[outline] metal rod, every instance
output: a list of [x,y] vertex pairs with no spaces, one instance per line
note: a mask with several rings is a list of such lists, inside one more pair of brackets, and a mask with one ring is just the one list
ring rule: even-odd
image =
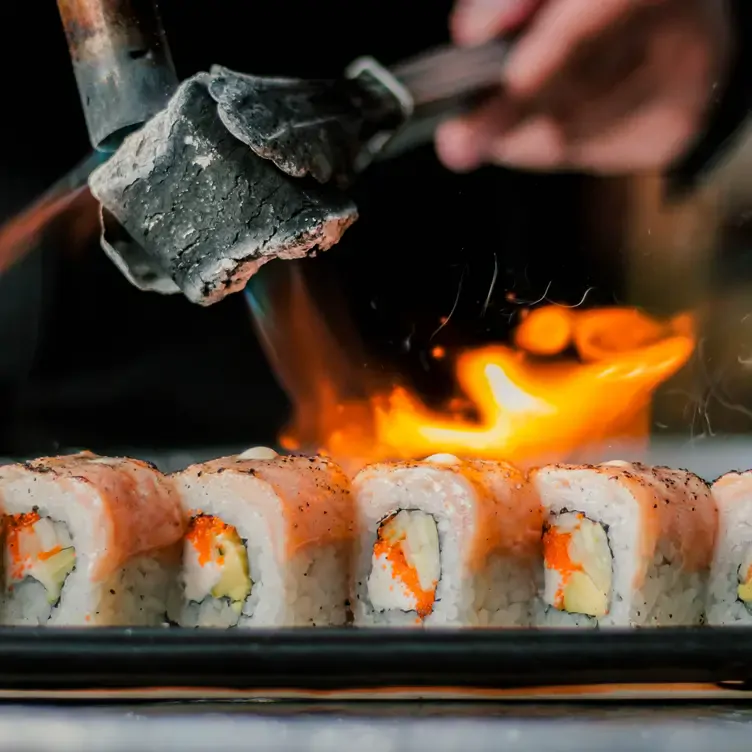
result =
[[63,23],[92,146],[97,150],[108,152],[116,150],[126,135],[139,127],[164,108],[179,83],[154,0],[57,0]]

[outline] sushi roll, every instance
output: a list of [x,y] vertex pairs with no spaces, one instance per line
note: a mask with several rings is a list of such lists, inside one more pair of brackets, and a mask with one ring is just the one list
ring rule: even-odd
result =
[[336,464],[322,457],[280,456],[266,448],[257,448],[240,455],[192,466],[174,476],[189,522],[184,541],[181,608],[173,618],[182,627],[276,627],[342,625],[348,618],[349,567],[352,544],[353,519],[348,479]]
[[86,452],[74,455],[42,459],[0,468],[0,494],[4,515],[4,585],[0,602],[0,620],[7,625],[107,625],[130,626],[163,624],[176,584],[180,558],[180,544],[185,526],[178,498],[171,482],[152,465],[132,459],[106,458]]
[[537,591],[541,557],[541,508],[535,492],[523,473],[507,463],[490,461],[463,461],[451,455],[435,455],[424,461],[378,464],[364,468],[353,480],[359,534],[353,597],[355,626],[525,626],[530,624],[530,606]]
[[711,489],[719,511],[719,528],[708,591],[707,613],[709,625],[752,625],[752,471],[728,473],[716,480]]
[[543,536],[544,586],[536,620],[540,626],[664,626],[701,624],[704,619],[704,602],[718,521],[716,507],[706,482],[686,471],[622,462],[611,462],[593,466],[551,465],[533,472],[532,477],[541,499],[545,515]]

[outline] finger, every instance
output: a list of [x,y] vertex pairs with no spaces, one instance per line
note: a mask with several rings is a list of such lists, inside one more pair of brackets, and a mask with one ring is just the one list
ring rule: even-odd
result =
[[651,98],[629,117],[612,121],[611,127],[603,129],[599,134],[585,139],[574,139],[568,134],[565,126],[552,117],[536,116],[493,143],[485,155],[486,160],[505,166],[531,170],[549,170],[575,169],[604,174],[617,174],[665,167],[685,150],[695,131],[696,124],[691,114],[684,108]]
[[620,173],[665,168],[686,149],[694,134],[696,125],[692,115],[683,108],[655,100],[641,108],[630,117],[619,121],[614,127],[580,144],[573,151],[573,158],[580,169],[599,173]]
[[515,103],[500,96],[493,99],[468,116],[445,123],[436,132],[436,147],[439,158],[450,169],[461,171],[473,170],[486,160],[489,147],[504,132],[513,127],[522,119],[523,113]]
[[563,87],[568,99],[557,103],[552,113],[561,126],[567,141],[575,145],[584,143],[615,127],[615,125],[643,107],[655,97],[662,84],[650,66],[642,66],[633,70],[627,75],[588,79],[570,79],[569,86]]
[[[510,98],[506,98],[507,119],[506,128],[493,131],[487,126],[485,136],[471,140],[471,134],[467,135],[468,143],[476,152],[473,156],[474,161],[489,160],[527,169],[571,167],[577,163],[577,146],[604,129],[611,129],[617,120],[626,116],[645,103],[655,90],[655,83],[650,69],[645,66],[635,66],[633,56],[608,59],[604,56],[596,58],[600,64],[587,67],[572,64],[557,75],[536,100],[524,105]],[[528,120],[521,121],[524,114]]]
[[534,95],[563,67],[578,47],[619,20],[626,18],[639,6],[649,0],[567,0],[551,0],[539,12],[529,30],[524,34],[511,54],[504,71],[504,82],[515,95],[527,97]]
[[569,147],[563,129],[552,116],[539,115],[526,120],[523,124],[502,137],[495,140],[489,145],[484,155],[485,159],[505,166],[533,170],[558,170],[570,167]]
[[675,23],[660,31],[660,43],[655,41],[644,65],[638,67],[616,84],[600,91],[583,92],[581,101],[588,102],[588,107],[575,108],[561,119],[567,140],[573,145],[577,164],[586,169],[617,171],[634,166],[638,169],[662,167],[685,148],[702,120],[708,103],[712,80],[705,49]]
[[465,172],[475,169],[481,165],[484,160],[483,154],[478,150],[466,123],[460,120],[443,123],[437,130],[435,137],[435,146],[438,158],[449,169],[458,172]]
[[[559,80],[556,87],[556,97],[542,102],[547,109],[539,109],[537,117],[497,137],[488,145],[486,153],[478,157],[515,167],[531,169],[594,168],[589,150],[591,144],[597,145],[599,160],[621,161],[617,149],[632,151],[629,133],[619,128],[619,124],[654,101],[658,85],[651,68],[642,66],[623,79],[612,79],[595,76],[590,80],[575,76]],[[619,130],[627,141],[621,144],[606,138],[606,146],[616,152],[610,156],[600,144],[604,141],[603,134]]]
[[[530,169],[560,167],[559,160],[564,160],[564,146],[578,137],[583,138],[601,123],[609,127],[613,124],[609,118],[629,111],[640,100],[627,88],[617,86],[622,68],[612,68],[610,76],[604,75],[604,66],[593,68],[589,78],[582,76],[575,70],[563,73],[542,96],[533,102],[524,103],[505,96],[496,97],[473,114],[443,125],[437,133],[436,146],[440,160],[451,169],[462,171],[474,169],[484,162],[493,161]],[[620,96],[626,100],[620,103]]]
[[472,45],[484,43],[506,32],[514,30],[527,21],[536,11],[544,0],[458,0],[450,19],[450,27],[454,41],[461,45]]

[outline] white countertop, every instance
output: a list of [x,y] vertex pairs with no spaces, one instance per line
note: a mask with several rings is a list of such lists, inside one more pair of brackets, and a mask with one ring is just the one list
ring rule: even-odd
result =
[[62,707],[56,708],[0,706],[0,750],[11,752],[64,752],[191,752],[201,750],[280,752],[345,752],[484,752],[494,750],[515,752],[569,752],[649,750],[653,752],[748,752],[752,735],[752,711],[738,706],[590,707],[563,705],[534,706],[492,703],[475,705],[403,704],[385,703],[334,707],[283,705],[184,706],[180,705],[118,709]]

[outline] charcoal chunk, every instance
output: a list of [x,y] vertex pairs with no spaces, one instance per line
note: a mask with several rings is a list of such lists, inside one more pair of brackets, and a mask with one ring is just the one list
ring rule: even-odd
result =
[[333,180],[341,185],[347,185],[353,177],[355,163],[367,133],[366,120],[368,109],[356,84],[343,80],[307,80],[259,77],[235,72],[221,66],[212,66],[209,93],[217,102],[219,115],[228,130],[237,138],[250,146],[257,155],[270,160],[281,170],[294,177],[311,176],[322,184]]
[[[268,260],[306,257],[327,249],[339,241],[346,229],[358,218],[355,204],[332,186],[323,186],[311,179],[296,179],[279,170],[272,161],[261,158],[229,132],[218,115],[217,105],[208,92],[209,74],[198,74],[182,84],[166,109],[126,140],[112,158],[90,175],[90,189],[106,211],[102,246],[135,285],[169,294],[179,288],[190,301],[207,306],[244,287],[248,279]],[[122,226],[116,243],[112,240],[113,219]]]

